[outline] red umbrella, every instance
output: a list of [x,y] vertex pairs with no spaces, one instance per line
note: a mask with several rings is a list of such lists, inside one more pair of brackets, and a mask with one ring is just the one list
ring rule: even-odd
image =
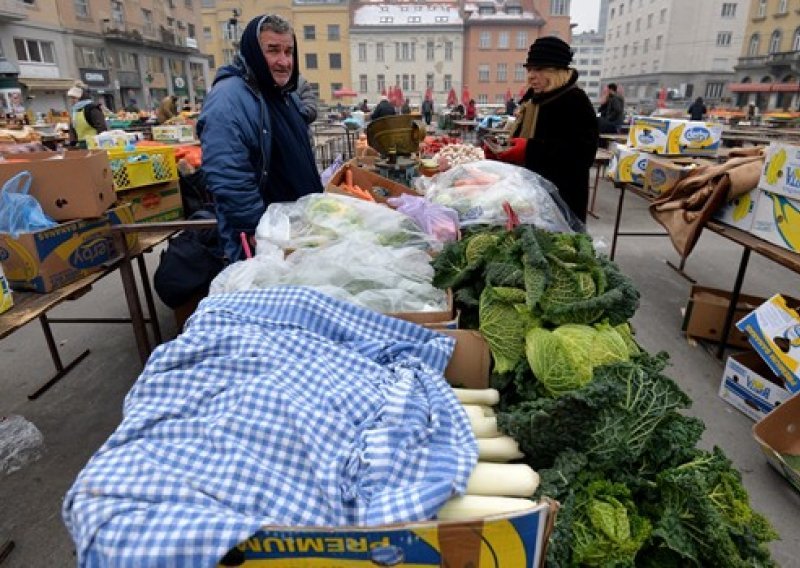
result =
[[404,102],[405,98],[402,89],[398,84],[395,88],[395,106],[401,106]]
[[658,97],[657,98],[658,102],[657,104],[658,108],[666,108],[667,91],[666,87],[662,87],[659,91]]
[[505,102],[507,102],[512,99],[513,96],[510,88],[508,88],[505,94]]
[[353,97],[358,96],[358,92],[354,91],[353,89],[345,88],[341,88],[333,92],[333,97],[338,98]]
[[457,96],[454,88],[451,88],[448,94],[447,101],[447,106],[450,107],[456,106],[457,102]]
[[462,95],[461,100],[462,104],[466,105],[471,99],[469,89],[467,86],[464,86],[462,90]]
[[526,86],[522,86],[518,94],[518,98],[520,99],[523,98],[528,89],[528,87]]

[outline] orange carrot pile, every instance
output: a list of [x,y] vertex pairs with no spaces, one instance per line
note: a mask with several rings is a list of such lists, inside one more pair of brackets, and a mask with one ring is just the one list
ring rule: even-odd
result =
[[354,183],[353,172],[348,166],[345,170],[345,181],[338,186],[344,192],[354,197],[368,201],[376,202],[375,201],[374,197],[367,191],[363,189],[358,185]]

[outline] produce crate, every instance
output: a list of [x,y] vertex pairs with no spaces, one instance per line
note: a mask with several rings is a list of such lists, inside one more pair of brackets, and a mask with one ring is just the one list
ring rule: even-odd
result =
[[117,191],[172,181],[178,180],[178,173],[175,156],[175,149],[168,147],[148,147],[131,151],[127,151],[119,149],[112,149],[108,150],[115,190]]
[[153,141],[172,142],[191,142],[195,140],[194,130],[194,126],[190,124],[184,125],[169,125],[153,126],[151,130],[152,134]]

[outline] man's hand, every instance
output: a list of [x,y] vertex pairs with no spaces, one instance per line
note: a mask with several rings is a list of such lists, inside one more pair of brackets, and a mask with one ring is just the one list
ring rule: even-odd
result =
[[497,155],[497,159],[504,162],[519,165],[524,165],[525,162],[526,148],[528,140],[525,138],[511,138],[511,148]]

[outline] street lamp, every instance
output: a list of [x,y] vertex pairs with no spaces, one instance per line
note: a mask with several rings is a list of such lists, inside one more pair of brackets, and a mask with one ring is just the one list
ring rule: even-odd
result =
[[232,11],[232,17],[228,21],[227,25],[229,36],[231,40],[234,51],[238,46],[238,19],[241,15],[238,9],[234,8]]

